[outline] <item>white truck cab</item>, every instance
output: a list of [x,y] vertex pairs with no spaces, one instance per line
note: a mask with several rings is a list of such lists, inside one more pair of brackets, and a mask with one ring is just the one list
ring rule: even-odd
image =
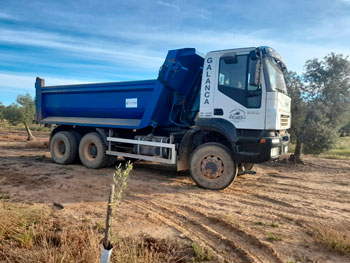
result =
[[235,136],[236,159],[241,159],[242,162],[252,162],[252,156],[255,162],[260,162],[276,158],[288,151],[289,136],[286,130],[290,128],[291,122],[291,100],[288,96],[283,73],[286,69],[285,64],[280,55],[270,47],[247,48],[224,50],[209,52],[205,57],[201,88],[199,118],[197,122],[199,126],[209,122],[213,123],[213,119],[221,120],[227,127],[233,125]]

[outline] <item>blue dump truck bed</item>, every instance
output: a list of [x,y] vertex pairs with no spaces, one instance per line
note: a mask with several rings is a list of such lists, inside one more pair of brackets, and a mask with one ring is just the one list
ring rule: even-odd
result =
[[97,127],[135,129],[139,129],[151,126],[168,126],[174,123],[172,115],[176,115],[176,105],[178,100],[185,100],[196,95],[194,88],[201,76],[204,60],[202,56],[198,55],[193,48],[170,50],[159,72],[158,78],[154,80],[119,82],[73,85],[51,86],[44,86],[44,80],[38,77],[35,85],[36,91],[36,121],[43,123]]

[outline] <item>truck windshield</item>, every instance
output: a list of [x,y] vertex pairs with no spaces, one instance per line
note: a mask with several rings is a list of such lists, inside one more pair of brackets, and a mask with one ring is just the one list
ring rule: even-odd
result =
[[275,91],[279,91],[285,94],[287,94],[286,84],[285,83],[284,76],[277,62],[272,58],[265,58],[265,64],[267,69],[269,86],[271,90]]

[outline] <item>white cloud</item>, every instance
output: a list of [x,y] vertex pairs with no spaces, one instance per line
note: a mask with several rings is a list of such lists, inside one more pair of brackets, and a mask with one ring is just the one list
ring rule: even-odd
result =
[[[36,78],[37,76],[33,74],[5,73],[0,73],[0,88],[9,90],[14,89],[19,89],[25,91],[34,91],[34,87]],[[58,85],[77,84],[84,83],[90,83],[91,81],[84,80],[70,79],[53,77],[47,76],[48,77],[45,81],[45,86]]]
[[[196,31],[167,31],[156,28],[151,28],[146,31],[139,27],[135,28],[130,27],[127,31],[116,31],[109,41],[92,37],[86,38],[72,36],[56,33],[40,31],[27,31],[4,29],[0,29],[0,42],[23,45],[42,47],[54,49],[65,52],[67,56],[83,58],[90,58],[108,62],[108,64],[117,68],[124,67],[127,71],[131,72],[129,76],[122,76],[121,79],[138,79],[138,76],[132,77],[139,72],[153,72],[156,77],[158,68],[163,62],[166,54],[166,50],[171,49],[187,47],[194,47],[201,52],[207,52],[213,50],[266,45],[275,48],[285,59],[288,65],[289,69],[301,72],[304,64],[307,59],[317,57],[321,58],[331,52],[342,53],[348,56],[349,50],[347,47],[338,45],[334,47],[331,43],[324,43],[322,46],[308,41],[282,39],[278,39],[278,34],[274,39],[272,32],[264,30],[254,31],[247,34],[208,30]],[[318,32],[314,32],[314,38],[318,38]],[[325,33],[321,31],[320,34],[324,35]],[[100,67],[100,72],[103,72]]]
[[274,34],[263,30],[251,32],[247,34],[215,31],[177,32],[176,31],[170,32],[156,31],[147,33],[141,32],[132,35],[125,32],[118,32],[118,37],[135,42],[143,41],[144,45],[150,44],[150,49],[157,48],[151,44],[156,43],[160,46],[171,48],[194,47],[201,52],[208,52],[214,50],[237,48],[255,46],[270,46],[277,50],[282,55],[286,61],[289,69],[301,73],[304,65],[307,59],[311,59],[317,57],[322,58],[331,52],[341,53],[345,55],[349,55],[350,51],[346,46],[333,46],[332,43],[325,43],[321,45],[307,41],[282,39],[278,39],[278,35],[274,38],[270,36]]
[[5,14],[7,13],[0,12],[0,19],[13,20],[19,20],[19,18],[10,14]]
[[92,39],[85,39],[77,37],[71,37],[61,34],[38,31],[25,31],[5,29],[0,29],[0,42],[21,45],[35,46],[62,50],[71,52],[78,56],[91,58],[142,68],[157,68],[163,62],[163,58],[141,49],[129,48],[125,45],[118,44],[99,41]]
[[179,11],[181,10],[179,6],[169,2],[163,1],[158,1],[157,3],[160,5],[174,9],[178,11]]

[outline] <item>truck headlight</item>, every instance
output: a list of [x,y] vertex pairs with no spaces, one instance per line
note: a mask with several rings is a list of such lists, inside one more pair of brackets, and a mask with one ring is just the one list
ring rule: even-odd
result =
[[274,157],[278,156],[280,151],[279,152],[279,147],[273,147],[275,148],[271,148],[271,157]]

